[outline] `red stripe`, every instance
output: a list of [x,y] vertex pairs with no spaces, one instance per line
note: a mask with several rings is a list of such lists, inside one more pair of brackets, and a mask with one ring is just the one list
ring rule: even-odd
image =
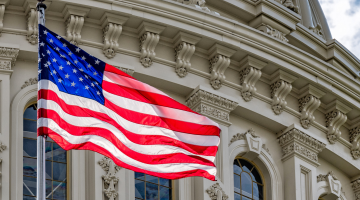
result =
[[[87,109],[76,106],[66,104],[62,99],[60,99],[56,93],[50,90],[40,90],[38,93],[39,98],[44,99],[51,100],[55,102],[67,113],[74,116],[85,117],[92,117],[100,120],[110,124],[117,128],[121,132],[131,141],[134,143],[142,145],[169,145],[181,148],[195,154],[207,156],[215,156],[218,148],[217,146],[201,146],[189,144],[180,141],[175,139],[164,136],[152,135],[140,135],[129,131],[125,129],[121,126],[115,121],[107,115],[103,113],[97,112]],[[38,112],[38,117],[48,118],[46,113]],[[111,134],[114,138],[113,134]]]
[[[143,91],[137,90],[119,85],[107,81],[103,81],[102,85],[103,89],[104,90],[115,95],[120,96],[138,101],[150,104],[164,106],[177,109],[182,110],[193,113],[198,114],[186,106],[182,104],[179,103],[173,99],[169,97],[163,95],[150,92]],[[203,117],[201,116],[199,115],[199,117]]]
[[127,74],[121,70],[111,65],[107,64],[105,65],[105,69],[104,71],[112,72],[113,73],[123,76],[137,80],[131,76]]
[[193,163],[210,166],[215,166],[211,161],[201,158],[202,157],[188,155],[181,153],[166,154],[160,155],[155,155],[143,154],[132,150],[125,145],[112,133],[106,129],[94,127],[80,127],[72,125],[63,120],[56,112],[52,110],[42,109],[38,109],[38,114],[41,114],[42,117],[51,119],[56,122],[59,126],[70,134],[75,136],[92,135],[96,135],[102,137],[111,142],[115,146],[122,152],[129,157],[140,162],[148,164],[159,164],[182,163]]
[[50,129],[46,127],[42,127],[38,129],[38,132],[44,135],[47,135],[63,148],[65,150],[77,149],[78,150],[90,150],[101,154],[112,159],[116,165],[120,166],[124,168],[138,172],[144,173],[158,177],[168,179],[177,179],[194,176],[199,176],[215,181],[215,176],[211,175],[207,171],[199,169],[197,170],[193,170],[174,173],[160,173],[149,171],[129,165],[123,162],[118,159],[105,149],[101,147],[89,142],[80,144],[72,144],[68,142],[55,132]]

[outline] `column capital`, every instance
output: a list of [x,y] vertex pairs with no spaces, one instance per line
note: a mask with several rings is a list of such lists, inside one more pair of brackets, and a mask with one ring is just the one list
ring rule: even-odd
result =
[[6,70],[6,71],[11,70],[12,67],[14,66],[19,53],[19,48],[7,47],[0,47],[0,69],[1,71]]
[[308,161],[316,167],[320,165],[318,162],[318,155],[326,146],[325,144],[309,135],[301,130],[301,128],[294,125],[290,125],[286,130],[282,132],[278,138],[278,141],[284,152],[282,159],[284,161],[294,156],[298,156],[300,158]]
[[226,126],[230,126],[231,124],[229,117],[230,112],[234,110],[238,105],[237,101],[231,100],[231,97],[223,97],[226,95],[221,95],[210,91],[210,89],[204,87],[198,86],[189,96],[186,101],[186,105],[195,111],[216,121],[217,122]]
[[356,200],[360,200],[360,178],[357,179],[351,182],[351,185],[353,189],[356,199]]

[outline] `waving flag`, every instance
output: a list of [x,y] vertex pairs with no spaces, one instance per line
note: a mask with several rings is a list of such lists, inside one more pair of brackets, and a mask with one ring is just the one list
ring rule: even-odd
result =
[[92,56],[39,24],[39,44],[38,123],[38,135],[47,135],[66,150],[74,149],[95,151],[112,159],[115,164],[131,170],[169,179],[175,179],[193,176],[201,176],[215,181],[216,169],[214,162],[220,140],[220,130],[218,124],[184,106],[159,90],[137,80],[118,69]]

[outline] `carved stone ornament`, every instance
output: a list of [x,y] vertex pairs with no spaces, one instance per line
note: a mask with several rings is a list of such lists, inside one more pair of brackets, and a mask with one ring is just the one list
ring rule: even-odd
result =
[[313,27],[309,27],[309,31],[310,30],[316,34],[323,38],[325,38],[323,33],[322,30],[322,26],[318,23],[317,25]]
[[360,125],[359,125],[351,129],[350,130],[350,141],[352,144],[351,153],[354,159],[359,159],[360,157]]
[[103,40],[104,44],[103,51],[104,55],[108,58],[112,58],[115,57],[116,50],[117,50],[119,46],[118,41],[122,31],[122,26],[117,24],[112,23],[108,23],[103,30]]
[[224,124],[226,125],[230,125],[231,124],[229,120],[229,113],[235,109],[238,105],[238,103],[234,101],[228,99],[214,94],[201,89],[197,89],[187,100],[185,104],[193,110],[199,113]]
[[267,34],[284,42],[288,42],[290,41],[286,38],[286,34],[285,34],[282,32],[278,30],[273,28],[269,25],[265,24],[261,24],[257,29]]
[[26,37],[29,42],[34,45],[38,43],[38,12],[35,8],[31,8],[27,15],[27,35]]
[[340,127],[346,122],[347,118],[346,114],[345,114],[339,110],[333,110],[325,115],[326,121],[326,127],[328,127],[328,131],[327,136],[328,139],[331,144],[334,144],[341,135]]
[[211,12],[209,8],[205,6],[206,2],[205,0],[174,0],[176,1],[184,4],[187,5],[191,6],[203,11],[207,12],[217,15],[221,16],[220,15],[220,14],[216,12],[212,11]]
[[291,156],[298,155],[303,157],[311,161],[316,165],[318,165],[318,153],[319,153],[324,149],[326,145],[325,144],[306,134],[295,128],[293,128],[288,131],[282,134],[278,139],[279,143],[282,148],[284,153],[283,155],[283,159],[286,159]]
[[38,78],[37,77],[35,78],[30,78],[29,80],[25,81],[26,82],[22,85],[21,89],[22,89],[28,86],[37,84],[38,82]]
[[104,189],[103,191],[108,199],[111,200],[115,200],[116,196],[117,198],[118,193],[115,188],[115,187],[119,180],[119,178],[114,175],[121,169],[120,167],[115,165],[113,161],[109,158],[105,157],[103,157],[98,163],[107,174],[102,176],[103,181],[104,185]]
[[351,182],[351,186],[355,194],[356,200],[360,200],[360,178],[358,179],[357,179]]
[[274,0],[276,1],[288,8],[296,13],[299,13],[299,7],[297,6],[295,6],[294,2],[293,4],[293,0]]
[[66,35],[67,39],[71,44],[76,45],[80,44],[81,38],[81,32],[84,22],[84,16],[70,15],[66,22]]
[[253,57],[249,56],[246,57],[246,58],[239,62],[241,67],[240,70],[240,83],[242,86],[241,90],[241,94],[244,100],[247,102],[252,101],[253,97],[257,90],[255,86],[261,75],[262,74],[261,69],[267,65],[267,63],[261,61]]
[[3,27],[3,22],[5,11],[5,5],[0,5],[0,37],[2,35]]
[[323,175],[321,174],[317,176],[318,188],[326,188],[327,193],[325,195],[323,192],[322,197],[322,198],[327,199],[340,199],[340,198],[342,191],[342,186],[340,182],[334,174],[333,171],[330,171],[327,175]]
[[326,181],[326,179],[328,176],[332,176],[334,180],[338,180],[336,176],[335,176],[333,171],[330,171],[329,173],[325,175],[319,174],[317,177],[317,182]]
[[7,147],[2,143],[0,141],[0,152],[1,152],[5,151]]
[[210,59],[210,71],[211,75],[210,82],[211,86],[216,90],[221,88],[222,87],[222,83],[224,82],[226,77],[225,77],[224,73],[230,64],[230,58],[227,57],[219,54],[217,55],[216,55]]
[[270,151],[266,146],[266,144],[263,144],[262,147],[267,153],[271,155]]
[[0,61],[0,69],[5,70],[11,70],[11,69],[15,64],[17,57],[19,53],[19,49],[15,48],[0,47],[0,59],[1,57],[5,58],[9,58],[12,60],[4,60]]
[[195,45],[190,44],[185,42],[182,42],[176,46],[175,49],[175,59],[176,65],[175,70],[178,76],[181,77],[181,78],[186,76],[190,70],[191,66],[190,60],[195,51]]
[[251,136],[255,138],[259,138],[260,137],[256,135],[254,130],[252,128],[247,131],[248,132],[242,133],[238,133],[233,136],[230,141],[229,146],[234,142],[240,140],[246,140],[246,134],[250,134]]
[[217,184],[214,184],[207,189],[206,190],[206,191],[210,197],[211,200],[227,200],[229,198],[228,195],[226,195],[222,188],[221,188],[219,183],[215,183]]
[[[234,135],[231,139],[229,143],[229,146],[233,143],[237,141],[240,141],[240,142],[237,143],[237,145],[241,145],[246,144],[247,150],[242,156],[247,158],[248,159],[252,160],[259,156],[261,153],[262,149],[263,149],[267,151],[269,150],[264,146],[260,137],[256,135],[254,130],[252,128],[247,131],[248,132],[243,133],[239,133]],[[242,141],[239,140],[244,140]]]
[[145,67],[149,67],[151,66],[156,55],[155,50],[160,38],[159,34],[149,32],[145,32],[140,38],[140,51],[141,55],[140,56],[140,60],[141,64]]

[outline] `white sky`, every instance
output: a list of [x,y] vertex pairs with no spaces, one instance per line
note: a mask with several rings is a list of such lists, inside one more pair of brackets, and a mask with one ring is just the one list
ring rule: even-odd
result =
[[319,0],[330,27],[333,38],[338,40],[341,43],[355,55],[360,59],[360,0]]

